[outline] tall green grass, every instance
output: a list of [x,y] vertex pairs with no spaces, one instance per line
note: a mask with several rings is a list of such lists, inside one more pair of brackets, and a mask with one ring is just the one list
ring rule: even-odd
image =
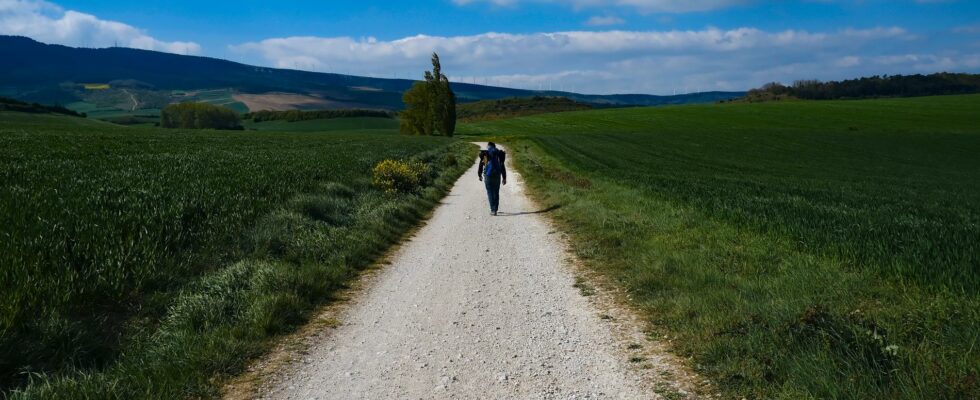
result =
[[563,206],[552,214],[573,234],[576,252],[590,265],[625,286],[659,329],[672,337],[677,352],[694,357],[695,365],[729,394],[760,398],[980,398],[980,298],[980,113],[980,95],[888,100],[743,104],[612,110],[556,114],[462,126],[462,133],[496,136],[509,144],[534,193],[544,202]]
[[[0,287],[0,383],[12,398],[173,398],[215,395],[217,378],[240,371],[248,359],[266,350],[269,337],[288,330],[305,320],[306,314],[397,240],[433,207],[468,165],[470,145],[436,138],[409,138],[391,134],[317,134],[188,132],[122,127],[79,119],[2,113],[0,121]],[[370,185],[371,169],[379,160],[414,159],[430,166],[429,185],[405,194],[386,194]]]

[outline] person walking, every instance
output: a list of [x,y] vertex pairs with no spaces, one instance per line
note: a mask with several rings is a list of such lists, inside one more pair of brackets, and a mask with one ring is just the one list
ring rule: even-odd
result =
[[505,165],[506,157],[506,153],[496,147],[495,143],[489,141],[487,149],[480,152],[480,161],[478,171],[478,176],[480,180],[484,182],[487,192],[491,215],[496,216],[498,212],[499,204],[499,190],[501,184],[506,185],[506,169]]

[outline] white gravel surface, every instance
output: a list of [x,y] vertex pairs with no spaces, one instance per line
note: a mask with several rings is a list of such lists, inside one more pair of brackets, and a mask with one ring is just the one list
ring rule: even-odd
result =
[[501,189],[500,216],[490,217],[483,183],[477,180],[475,166],[462,177],[425,226],[393,256],[392,262],[346,309],[336,330],[311,342],[302,359],[290,365],[263,395],[270,399],[637,399],[658,397],[646,389],[628,365],[628,356],[592,304],[574,286],[575,280],[559,238],[525,194],[520,176],[509,168],[509,183]]

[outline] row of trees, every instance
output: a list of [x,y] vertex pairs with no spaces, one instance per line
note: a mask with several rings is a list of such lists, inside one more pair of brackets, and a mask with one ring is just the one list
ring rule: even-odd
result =
[[592,105],[581,103],[565,97],[555,96],[534,96],[522,98],[508,98],[492,100],[482,100],[458,105],[457,114],[459,121],[468,122],[491,120],[524,116],[546,113],[586,110],[593,109]]
[[789,97],[814,100],[870,98],[877,97],[904,97],[976,93],[980,92],[980,75],[974,74],[937,73],[929,75],[909,75],[875,76],[849,80],[825,82],[814,80],[799,80],[788,86],[777,83],[769,83],[760,88],[749,91],[746,97],[749,100],[769,100]]
[[180,103],[167,106],[161,112],[160,126],[166,128],[197,129],[242,130],[240,114],[231,109],[206,103]]
[[258,111],[245,114],[245,119],[250,119],[256,122],[271,121],[275,121],[279,120],[284,121],[293,122],[309,120],[342,118],[361,117],[393,118],[395,114],[389,111],[379,110],[351,109],[339,109],[337,110],[319,110],[307,111],[299,110],[277,111]]
[[407,109],[400,114],[400,131],[405,134],[426,135],[437,135],[454,136],[456,120],[456,97],[451,89],[449,79],[442,73],[439,56],[435,52],[432,56],[433,71],[425,71],[425,80],[416,83],[402,96]]
[[83,113],[79,113],[59,105],[44,105],[37,103],[29,103],[5,97],[0,97],[0,111],[12,111],[30,113],[46,113],[61,114],[85,118],[87,114]]

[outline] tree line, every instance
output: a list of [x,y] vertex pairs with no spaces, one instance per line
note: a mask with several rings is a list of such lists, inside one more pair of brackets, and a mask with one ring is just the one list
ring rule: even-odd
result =
[[743,100],[754,101],[776,100],[784,98],[795,98],[813,100],[848,99],[856,99],[882,97],[906,97],[980,93],[980,74],[946,73],[937,73],[928,75],[911,75],[875,76],[849,80],[822,82],[818,80],[799,80],[788,86],[777,82],[769,83],[760,88],[749,91]]
[[307,111],[299,110],[277,111],[258,111],[245,114],[244,118],[252,120],[255,122],[274,121],[284,121],[293,122],[310,120],[342,118],[361,117],[394,118],[394,113],[382,110],[350,109],[342,109],[338,110],[317,110]]
[[554,96],[532,96],[534,97],[510,98],[491,100],[484,100],[457,105],[458,120],[466,122],[482,121],[559,112],[587,110],[593,109],[592,105],[575,101],[566,97]]
[[400,114],[400,131],[405,134],[454,136],[456,121],[456,97],[451,89],[449,79],[442,73],[439,56],[434,53],[431,60],[434,70],[425,72],[425,80],[417,82],[403,95],[403,100],[407,109]]
[[44,105],[37,103],[29,103],[5,97],[0,97],[0,111],[12,111],[30,113],[47,113],[60,114],[84,118],[88,116],[84,113],[80,113],[69,109],[59,105]]
[[241,125],[241,116],[233,110],[228,108],[206,103],[180,103],[170,105],[161,110],[160,126],[164,128],[197,129],[240,130],[244,129]]

